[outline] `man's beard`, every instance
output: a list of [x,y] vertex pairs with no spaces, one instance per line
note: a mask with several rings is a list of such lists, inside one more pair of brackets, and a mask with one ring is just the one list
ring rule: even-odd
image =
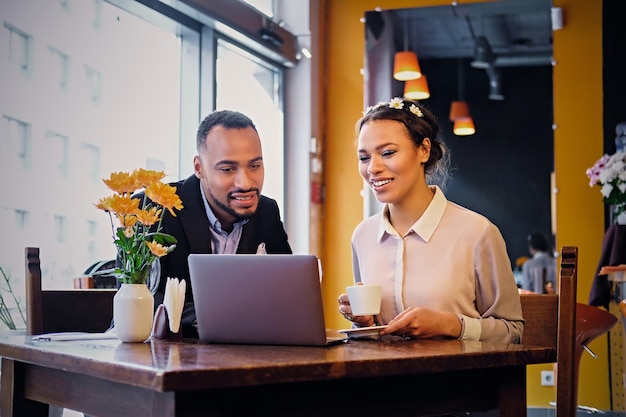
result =
[[[235,223],[243,220],[248,219],[255,214],[256,210],[246,214],[241,214],[236,211],[228,205],[222,202],[214,195],[209,188],[208,192],[211,199],[218,208],[224,211],[235,218]],[[260,193],[257,188],[253,188],[248,190],[243,190],[239,189],[228,193],[227,196],[227,201],[231,201],[233,193],[244,193],[255,192],[258,198],[260,199]]]

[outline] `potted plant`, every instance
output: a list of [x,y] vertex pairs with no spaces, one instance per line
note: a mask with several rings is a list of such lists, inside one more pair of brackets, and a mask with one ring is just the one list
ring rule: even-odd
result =
[[[146,284],[152,267],[159,258],[166,255],[175,249],[177,241],[173,236],[161,232],[161,222],[166,209],[172,216],[176,216],[175,210],[181,210],[183,206],[175,188],[160,181],[165,177],[165,172],[142,169],[137,169],[131,172],[114,172],[103,182],[115,193],[99,200],[96,207],[109,213],[112,228],[114,243],[117,249],[117,265],[113,273],[122,284],[114,298],[114,321],[116,334],[123,342],[142,342],[150,336],[154,309],[153,297]],[[137,191],[143,191],[140,198],[133,197]]]

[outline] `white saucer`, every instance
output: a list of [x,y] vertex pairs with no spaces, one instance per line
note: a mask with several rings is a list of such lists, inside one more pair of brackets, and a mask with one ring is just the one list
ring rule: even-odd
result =
[[354,338],[365,337],[378,336],[380,331],[388,326],[384,325],[380,325],[378,326],[372,326],[368,327],[354,328],[338,330],[339,333],[343,333],[349,337]]

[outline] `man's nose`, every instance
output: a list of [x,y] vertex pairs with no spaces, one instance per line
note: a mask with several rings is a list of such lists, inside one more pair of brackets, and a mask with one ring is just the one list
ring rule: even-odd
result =
[[244,169],[240,169],[237,173],[235,180],[235,186],[240,189],[245,190],[249,190],[247,189],[253,188],[254,181],[249,172]]

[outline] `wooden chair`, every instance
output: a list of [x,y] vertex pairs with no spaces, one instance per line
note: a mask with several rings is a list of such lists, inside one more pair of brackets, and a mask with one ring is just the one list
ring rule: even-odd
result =
[[42,290],[39,248],[27,247],[25,251],[26,259],[26,307],[27,317],[26,330],[28,335],[34,335],[53,332],[75,331],[92,332],[102,332],[108,329],[111,323],[113,315],[113,299],[116,289],[82,289],[60,290]]
[[549,346],[554,347],[557,351],[556,399],[556,417],[570,417],[576,415],[577,409],[577,385],[575,346],[576,338],[576,295],[578,251],[578,247],[563,247],[561,254],[561,266],[557,294],[520,294],[523,317],[526,321],[522,341],[523,345]]

